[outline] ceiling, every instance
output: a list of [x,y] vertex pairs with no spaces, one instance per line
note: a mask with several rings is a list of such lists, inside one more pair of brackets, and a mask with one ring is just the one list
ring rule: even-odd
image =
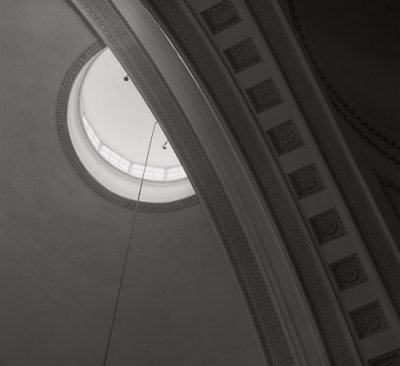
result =
[[323,2],[315,0],[302,0],[293,2],[300,17],[300,22],[304,30],[314,56],[322,71],[346,102],[366,119],[374,124],[388,136],[400,139],[400,74],[399,70],[400,58],[400,5],[398,1],[394,0],[383,1],[359,0],[350,1],[342,0]]
[[[3,0],[0,18],[0,109],[2,113],[0,140],[0,164],[3,176],[0,193],[0,284],[2,295],[0,306],[1,342],[0,365],[69,366],[74,365],[97,366],[102,364],[120,279],[121,270],[133,222],[134,212],[105,200],[88,187],[76,173],[65,154],[58,135],[56,109],[59,93],[67,72],[83,51],[99,39],[67,0]],[[247,308],[219,240],[201,206],[197,204],[181,210],[169,212],[138,212],[133,241],[134,253],[128,262],[126,282],[123,288],[110,353],[110,366],[134,364],[143,365],[265,365],[264,357]]]
[[[3,0],[0,18],[0,109],[2,113],[0,140],[0,163],[3,178],[0,193],[0,286],[3,292],[0,307],[1,342],[0,365],[67,366],[75,365],[96,366],[102,364],[120,279],[121,271],[135,216],[133,211],[111,203],[98,195],[83,182],[71,165],[59,140],[56,119],[56,104],[67,72],[83,51],[98,41],[98,37],[67,0]],[[265,365],[265,359],[252,319],[221,242],[201,205],[197,204],[181,210],[166,212],[138,212],[133,234],[132,255],[129,259],[110,349],[110,366],[124,366],[128,363],[149,366],[176,366]],[[400,95],[398,66],[399,8],[394,1],[378,2],[356,0],[349,2],[342,0],[321,3],[316,0],[302,0],[300,11],[322,69],[347,99],[381,127],[400,138],[398,99]],[[139,103],[132,109],[131,97],[127,101],[117,88],[131,88],[132,84],[123,81],[124,70],[112,70],[106,64],[99,74],[109,73],[108,85],[115,86],[116,90],[93,84],[102,99],[85,105],[103,138],[116,149],[137,157],[136,148],[145,146],[146,136],[136,136],[134,131],[120,135],[128,120],[142,123],[142,118],[131,118],[139,109],[150,123],[145,129],[148,137],[152,118],[133,90],[133,99]],[[172,163],[156,153],[152,165]],[[112,113],[102,109],[109,101],[115,102]],[[156,146],[164,142],[164,135],[158,135]],[[109,130],[111,119],[119,128]]]

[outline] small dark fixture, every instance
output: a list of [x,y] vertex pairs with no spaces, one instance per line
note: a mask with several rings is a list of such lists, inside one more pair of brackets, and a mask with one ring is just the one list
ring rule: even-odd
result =
[[125,80],[123,81],[127,81],[125,82],[129,81],[129,78],[127,74],[123,79]]
[[167,149],[168,139],[162,146],[162,147],[165,151]]

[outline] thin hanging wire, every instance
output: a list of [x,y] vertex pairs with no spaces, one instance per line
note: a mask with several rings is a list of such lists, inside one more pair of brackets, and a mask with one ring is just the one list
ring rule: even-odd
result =
[[103,366],[107,366],[106,365],[108,358],[111,342],[113,332],[118,308],[122,289],[129,256],[132,244],[132,240],[136,221],[139,204],[143,185],[146,170],[149,156],[154,135],[155,129],[157,124],[157,120],[154,124],[148,147],[144,168],[140,183],[134,215],[130,232],[129,239],[126,251],[122,270],[120,278],[118,290],[115,304],[113,314],[111,325],[107,341],[107,344],[103,364]]

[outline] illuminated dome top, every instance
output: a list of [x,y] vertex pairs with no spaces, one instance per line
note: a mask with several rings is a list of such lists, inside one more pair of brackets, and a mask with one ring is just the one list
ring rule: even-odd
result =
[[194,194],[192,187],[177,157],[151,111],[135,86],[127,76],[123,68],[109,49],[105,49],[90,60],[80,73],[72,88],[68,113],[68,127],[74,147],[81,161],[94,178],[108,189],[128,199],[138,199],[141,178],[145,178],[140,200],[151,202],[168,202],[184,198]]
[[[138,178],[142,178],[149,143],[155,122],[155,118],[133,83],[126,77],[123,69],[109,49],[107,49],[97,58],[88,71],[82,84],[80,99],[81,103],[81,113],[87,135],[95,148],[105,160],[123,172]],[[152,148],[148,158],[147,167],[145,175],[145,180],[162,181],[172,181],[186,178],[186,175],[172,148],[168,144],[167,139],[158,124],[155,129],[152,141]]]

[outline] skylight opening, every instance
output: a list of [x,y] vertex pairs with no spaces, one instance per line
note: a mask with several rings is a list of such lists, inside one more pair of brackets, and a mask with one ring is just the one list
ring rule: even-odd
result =
[[[84,110],[82,110],[82,121],[86,136],[94,148],[100,155],[103,159],[122,172],[136,178],[142,179],[145,166],[140,164],[138,164],[125,158],[101,141],[85,116]],[[179,166],[165,168],[161,167],[156,167],[147,165],[145,174],[144,175],[144,179],[161,182],[171,182],[188,178],[184,171],[183,167]]]
[[[155,118],[142,96],[119,62],[107,47],[90,59],[80,72],[72,87],[68,104],[68,130],[76,153],[89,174],[101,185],[122,198],[158,203],[175,201],[186,198],[195,194],[190,182],[173,149],[161,127],[161,120],[158,124]],[[89,180],[91,187],[97,190],[99,185],[93,185],[93,181]]]

